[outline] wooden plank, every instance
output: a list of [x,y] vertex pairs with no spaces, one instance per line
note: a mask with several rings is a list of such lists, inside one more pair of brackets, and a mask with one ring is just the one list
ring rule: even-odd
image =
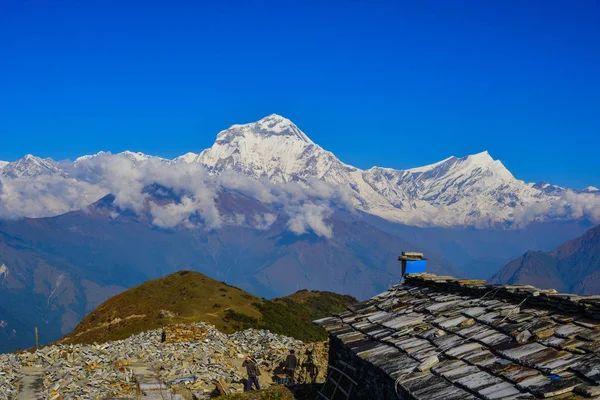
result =
[[333,366],[328,366],[332,369],[340,373],[345,377],[351,382],[355,385],[358,385],[358,383],[348,375],[346,373],[339,369]]

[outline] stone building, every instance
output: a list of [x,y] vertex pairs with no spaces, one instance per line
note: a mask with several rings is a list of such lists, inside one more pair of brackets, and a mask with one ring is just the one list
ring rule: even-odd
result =
[[330,333],[330,378],[321,391],[320,397],[327,399],[421,399],[425,400],[480,399],[532,399],[536,398],[571,399],[600,398],[600,296],[580,296],[557,293],[553,290],[542,290],[526,285],[491,285],[479,280],[464,280],[426,274],[406,275],[404,283],[361,303],[338,315],[314,321]]

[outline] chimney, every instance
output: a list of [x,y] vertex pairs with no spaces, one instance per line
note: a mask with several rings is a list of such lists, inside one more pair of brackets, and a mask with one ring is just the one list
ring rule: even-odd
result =
[[403,278],[406,274],[425,273],[426,271],[426,259],[422,253],[414,252],[402,251],[402,255],[397,259],[402,262],[402,274]]

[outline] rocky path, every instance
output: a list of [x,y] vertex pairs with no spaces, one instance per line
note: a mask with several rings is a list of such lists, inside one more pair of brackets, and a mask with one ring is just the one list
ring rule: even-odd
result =
[[43,400],[43,379],[46,369],[39,367],[23,367],[20,371],[20,379],[18,400]]
[[134,379],[135,379],[142,394],[141,399],[164,400],[183,400],[183,396],[176,394],[172,394],[164,383],[160,379],[157,373],[153,370],[151,366],[143,362],[134,362],[129,367],[133,374]]

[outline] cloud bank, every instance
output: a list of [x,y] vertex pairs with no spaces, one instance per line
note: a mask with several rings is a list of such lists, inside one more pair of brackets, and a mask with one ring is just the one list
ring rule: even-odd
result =
[[[54,216],[70,211],[83,209],[109,193],[114,195],[114,205],[119,208],[109,216],[117,219],[122,211],[128,211],[148,216],[153,224],[161,228],[218,229],[224,226],[245,226],[267,231],[280,217],[286,229],[298,235],[310,232],[329,239],[335,234],[328,221],[335,209],[354,210],[351,190],[316,180],[300,183],[294,182],[274,184],[265,178],[254,179],[231,171],[213,177],[198,163],[176,163],[153,157],[146,160],[133,159],[122,154],[103,153],[89,158],[60,164],[64,173],[49,174],[23,178],[0,177],[0,218],[39,217]],[[560,194],[544,198],[538,202],[525,206],[517,205],[506,222],[514,227],[522,227],[534,221],[586,218],[600,224],[600,194],[566,190]],[[452,221],[453,209],[425,204],[413,215],[408,215],[405,222],[412,225],[434,224],[441,214],[445,220]],[[219,203],[219,196],[228,192],[234,192],[255,200],[254,204],[231,211]],[[474,208],[475,227],[486,228],[495,225],[493,211]],[[460,226],[461,220],[457,219],[456,224]]]
[[587,218],[596,224],[600,223],[600,195],[596,193],[580,193],[570,190],[566,190],[557,197],[555,201],[546,203],[536,203],[523,207],[516,208],[514,212],[514,220],[516,225],[521,227],[533,222],[550,220],[555,219],[572,219]]
[[[336,207],[352,209],[349,196],[343,189],[316,181],[303,184],[295,183],[275,185],[266,180],[249,178],[235,173],[226,173],[216,177],[209,176],[200,164],[170,163],[158,158],[136,161],[124,156],[105,153],[93,157],[61,165],[66,174],[44,175],[25,178],[0,178],[0,217],[7,218],[55,216],[69,211],[83,209],[109,193],[114,195],[114,205],[121,211],[131,211],[139,215],[149,215],[153,224],[162,228],[172,228],[176,227],[217,229],[225,225],[241,225],[263,230],[269,229],[280,215],[284,216],[289,230],[298,234],[311,232],[330,239],[334,233],[326,221]],[[251,209],[247,215],[242,213],[220,214],[217,202],[220,192],[229,190],[242,194],[270,206],[276,212],[261,212]],[[119,211],[111,213],[111,218],[118,218]]]

